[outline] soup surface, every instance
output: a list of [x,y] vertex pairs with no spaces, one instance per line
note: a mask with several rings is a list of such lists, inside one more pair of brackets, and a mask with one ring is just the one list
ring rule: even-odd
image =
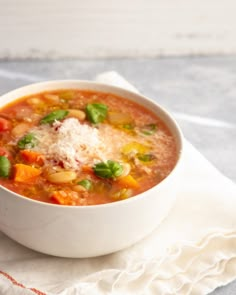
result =
[[77,90],[59,90],[36,94],[21,98],[0,109],[0,185],[26,197],[40,201],[65,205],[90,205],[108,203],[132,197],[154,186],[164,179],[172,170],[177,160],[176,143],[170,132],[162,121],[153,113],[142,106],[127,99],[107,93]]

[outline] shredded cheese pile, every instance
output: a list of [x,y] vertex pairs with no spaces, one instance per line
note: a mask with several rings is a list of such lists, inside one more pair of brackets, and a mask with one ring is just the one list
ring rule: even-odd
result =
[[86,124],[81,124],[76,118],[68,118],[62,122],[56,121],[52,126],[45,124],[35,128],[32,131],[38,142],[34,149],[44,154],[47,160],[53,160],[56,164],[63,163],[64,168],[68,169],[79,170],[82,164],[92,165],[98,161],[106,159],[103,142],[100,137],[99,130]]

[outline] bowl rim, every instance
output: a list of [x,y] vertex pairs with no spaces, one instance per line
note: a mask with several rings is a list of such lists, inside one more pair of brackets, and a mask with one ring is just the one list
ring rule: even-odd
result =
[[[42,87],[42,90],[32,91],[31,90],[29,94],[21,95],[1,105],[0,109],[10,103],[20,98],[36,93],[47,91],[46,86],[57,84],[83,84],[88,86],[87,88],[79,86],[75,87],[74,89],[79,89],[91,91],[97,91],[107,93],[112,93],[118,96],[120,96],[129,100],[129,96],[135,96],[147,101],[156,106],[173,125],[175,129],[175,137],[178,138],[179,149],[178,150],[178,157],[174,167],[166,177],[159,183],[145,191],[141,193],[130,198],[118,201],[108,203],[80,206],[62,205],[49,203],[37,200],[32,199],[12,191],[1,185],[0,184],[0,188],[11,194],[16,198],[28,203],[32,203],[36,205],[66,210],[95,210],[107,208],[112,207],[122,206],[128,203],[134,202],[137,200],[145,198],[148,193],[158,189],[159,187],[164,185],[171,177],[172,179],[181,165],[183,156],[184,143],[184,139],[182,131],[177,122],[168,110],[153,99],[150,98],[138,92],[136,92],[117,86],[110,84],[87,80],[77,79],[59,79],[57,80],[47,80],[39,82],[29,84],[19,87],[0,95],[0,100],[4,97],[14,95],[20,92],[25,90],[30,87]],[[60,87],[56,86],[54,90],[65,89],[73,89],[72,87],[68,86]],[[95,87],[102,88],[98,90],[90,89],[91,85]],[[141,104],[139,101],[131,100],[139,104]],[[170,127],[167,125],[168,129]],[[147,107],[149,110],[152,110]],[[122,94],[118,93],[121,92]]]

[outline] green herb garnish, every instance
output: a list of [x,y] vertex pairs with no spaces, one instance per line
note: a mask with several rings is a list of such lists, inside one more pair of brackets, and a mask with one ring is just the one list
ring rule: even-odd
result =
[[107,115],[108,108],[106,105],[98,103],[93,103],[91,104],[87,104],[85,110],[88,118],[90,122],[91,122],[95,124],[99,123],[104,121]]
[[33,148],[37,144],[37,140],[34,134],[30,133],[27,134],[22,138],[18,141],[17,145],[19,149],[29,149]]
[[140,161],[147,162],[151,161],[155,159],[155,156],[151,154],[142,154],[138,153],[137,156]]
[[55,111],[54,111],[50,113],[41,119],[40,124],[48,124],[52,123],[56,120],[61,120],[65,118],[69,113],[69,111],[65,110],[57,110]]
[[11,164],[9,160],[6,156],[0,156],[0,177],[4,177],[7,178],[9,176],[11,167]]
[[98,176],[102,178],[115,178],[121,175],[123,171],[123,169],[122,165],[115,161],[109,160],[106,162],[101,162],[97,164],[93,167],[94,173]]
[[80,181],[76,184],[83,186],[88,192],[92,187],[92,182],[90,180],[86,179]]
[[144,126],[143,126],[141,130],[142,133],[146,135],[153,135],[157,130],[157,125],[155,124],[149,124]]

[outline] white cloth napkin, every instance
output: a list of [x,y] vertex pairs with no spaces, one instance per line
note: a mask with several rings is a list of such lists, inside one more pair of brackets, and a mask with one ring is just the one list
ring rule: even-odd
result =
[[[102,257],[86,259],[68,259],[53,257],[38,253],[21,246],[4,235],[0,233],[0,294],[9,295],[17,294],[76,295],[103,295],[107,294],[118,295],[172,295],[197,295],[206,294],[219,286],[226,284],[236,278],[236,185],[217,171],[191,144],[185,141],[184,168],[182,175],[180,188],[176,204],[169,215],[153,233],[137,244],[125,250]],[[138,91],[114,71],[98,75],[97,81],[113,84],[134,91]]]

